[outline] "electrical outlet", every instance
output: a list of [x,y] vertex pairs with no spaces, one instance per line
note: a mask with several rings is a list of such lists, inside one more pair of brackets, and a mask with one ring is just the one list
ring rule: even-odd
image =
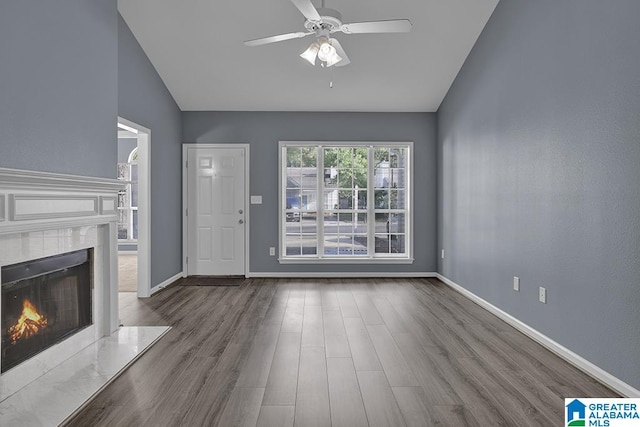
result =
[[445,251],[443,248],[441,251],[441,258],[444,259],[445,257]]
[[519,292],[520,290],[520,281],[519,277],[515,276],[513,278],[513,290]]
[[275,256],[276,254],[276,248],[274,247],[270,247],[269,250],[269,255],[271,256]]
[[546,304],[546,288],[542,287],[540,287],[539,290],[539,302]]

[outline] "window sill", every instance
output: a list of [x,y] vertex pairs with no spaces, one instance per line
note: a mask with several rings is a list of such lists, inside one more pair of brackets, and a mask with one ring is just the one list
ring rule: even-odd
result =
[[299,257],[288,257],[286,258],[278,258],[278,262],[281,264],[412,264],[415,260],[412,258],[321,258]]

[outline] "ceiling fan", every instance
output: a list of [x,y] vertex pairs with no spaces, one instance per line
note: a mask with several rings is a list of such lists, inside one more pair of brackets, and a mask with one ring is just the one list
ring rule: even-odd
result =
[[334,65],[338,67],[347,65],[351,62],[337,39],[331,37],[332,33],[340,32],[347,34],[382,33],[397,33],[410,32],[412,25],[408,19],[389,20],[349,23],[343,23],[341,14],[336,10],[324,7],[324,0],[321,8],[316,9],[310,0],[290,0],[299,9],[306,19],[304,23],[305,31],[283,34],[245,41],[245,46],[258,46],[312,35],[316,35],[316,41],[312,42],[309,46],[300,56],[312,64],[316,64],[316,58],[320,60],[320,64],[325,67],[330,67]]

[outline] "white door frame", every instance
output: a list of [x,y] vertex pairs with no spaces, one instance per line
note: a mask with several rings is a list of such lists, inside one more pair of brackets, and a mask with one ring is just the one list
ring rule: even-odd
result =
[[150,169],[151,171],[151,155],[150,151],[151,139],[151,131],[147,128],[118,116],[118,126],[137,134],[138,160],[138,249],[138,256],[137,277],[138,281],[137,294],[139,298],[145,298],[151,296],[151,264],[150,260],[151,236],[150,228],[151,216],[150,190],[151,184]]
[[183,251],[183,277],[187,277],[188,273],[187,257],[188,255],[188,220],[187,216],[188,198],[188,178],[187,171],[188,149],[209,149],[224,148],[228,149],[241,148],[245,149],[245,202],[244,200],[246,214],[245,219],[244,276],[248,278],[250,261],[250,168],[250,144],[244,143],[183,143],[182,163],[183,205],[182,213],[183,223]]

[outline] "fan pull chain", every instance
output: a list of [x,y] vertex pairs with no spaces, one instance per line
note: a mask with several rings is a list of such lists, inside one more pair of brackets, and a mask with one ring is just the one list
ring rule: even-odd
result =
[[334,70],[332,66],[330,69],[330,77],[329,88],[331,89],[333,88],[333,84]]

